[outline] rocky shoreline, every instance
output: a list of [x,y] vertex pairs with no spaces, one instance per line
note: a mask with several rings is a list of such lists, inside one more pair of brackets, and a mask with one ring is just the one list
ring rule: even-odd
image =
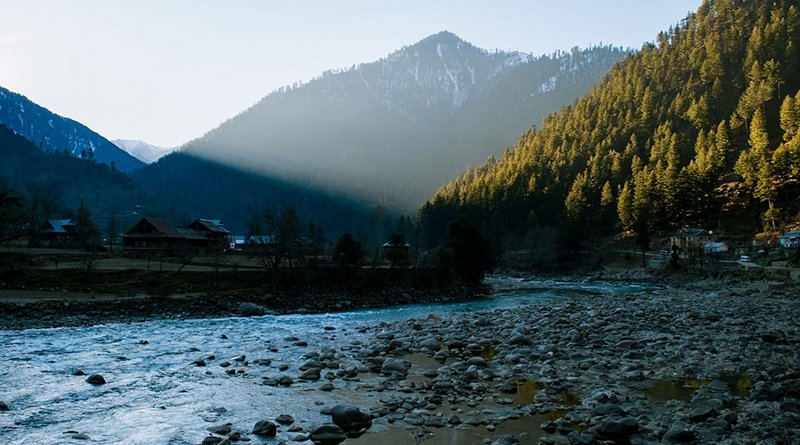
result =
[[[372,406],[357,407],[372,416],[372,427],[364,434],[346,439],[345,443],[514,444],[648,444],[671,443],[718,444],[792,444],[800,442],[800,326],[800,290],[795,284],[759,282],[722,286],[718,283],[704,283],[650,290],[628,295],[589,295],[554,303],[444,317],[434,316],[359,328],[371,340],[354,342],[342,350],[301,348],[307,361],[296,370],[284,368],[282,378],[266,379],[264,384],[290,386],[300,391],[327,391],[351,381],[359,382],[358,390],[374,395]],[[294,424],[290,429],[278,426],[275,434],[286,443],[310,443],[318,426]],[[332,423],[319,431],[335,432],[331,441],[317,440],[313,443],[340,443],[347,436]],[[210,434],[201,441],[205,444],[230,443],[230,434]],[[249,426],[230,424],[237,440],[250,433]],[[291,339],[298,345],[308,345],[303,339]],[[331,413],[331,407],[322,407],[321,413]],[[244,370],[256,364],[238,364]]]
[[303,290],[263,293],[248,291],[217,293],[178,294],[167,296],[135,295],[131,296],[90,294],[77,297],[66,291],[45,293],[39,301],[16,301],[2,298],[4,291],[0,289],[0,330],[14,330],[59,327],[89,326],[99,324],[136,322],[157,319],[187,319],[247,316],[277,315],[295,313],[320,313],[383,307],[406,304],[419,304],[449,302],[481,298],[489,291],[489,287],[454,284],[449,286],[425,287],[396,287],[366,292],[357,292],[347,289],[339,291]]
[[[592,293],[521,307],[423,317],[338,330],[333,326],[320,326],[320,332],[283,338],[282,345],[264,349],[255,360],[241,354],[227,361],[216,357],[213,350],[196,349],[197,361],[185,363],[198,379],[247,377],[254,384],[278,387],[289,397],[315,397],[320,414],[331,416],[326,424],[310,423],[308,412],[281,405],[281,414],[254,422],[226,416],[224,425],[209,420],[208,429],[196,432],[196,443],[215,445],[274,437],[275,444],[356,444],[393,443],[527,445],[580,444],[800,444],[800,286],[785,282],[704,280],[692,283],[670,284],[627,293]],[[213,297],[221,314],[231,314],[234,307],[252,316],[267,307],[266,303]],[[453,294],[425,295],[412,293],[382,295],[382,301],[401,302],[403,298],[455,298],[464,294],[452,289]],[[322,298],[310,298],[316,305],[305,307],[285,296],[286,312],[324,310],[330,307]],[[521,278],[498,278],[491,281],[498,288],[530,287],[532,281]],[[88,314],[86,319],[71,314],[64,319],[78,322],[98,320],[102,315]],[[333,348],[318,340],[339,338]],[[348,304],[366,304],[376,299],[355,299]],[[358,399],[358,406],[337,406],[344,402]],[[214,315],[204,307],[205,317]],[[4,407],[14,411],[13,402]]]

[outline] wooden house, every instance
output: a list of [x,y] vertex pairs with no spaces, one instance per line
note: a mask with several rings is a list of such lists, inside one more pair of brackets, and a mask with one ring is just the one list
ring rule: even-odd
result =
[[199,231],[189,228],[176,228],[167,221],[162,219],[150,217],[144,217],[123,235],[123,246],[126,251],[151,252],[156,251],[160,252],[173,253],[181,251],[204,251],[210,247],[211,239]]
[[700,228],[696,228],[684,227],[677,232],[670,236],[670,240],[673,245],[677,245],[685,253],[690,247],[703,246],[707,243],[711,243],[715,241],[715,237],[709,232]]
[[52,219],[48,220],[40,235],[40,240],[43,246],[48,247],[67,247],[76,245],[78,241],[78,236],[75,222],[71,219]]
[[202,234],[211,241],[211,244],[222,248],[228,248],[230,232],[222,225],[221,220],[217,220],[198,218],[187,226],[187,228],[198,232]]

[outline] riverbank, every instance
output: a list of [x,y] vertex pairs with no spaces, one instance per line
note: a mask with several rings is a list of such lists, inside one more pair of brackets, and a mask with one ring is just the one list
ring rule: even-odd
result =
[[[124,431],[152,438],[141,443],[218,443],[227,438],[258,437],[252,431],[257,419],[275,423],[278,441],[309,445],[308,438],[336,404],[351,404],[370,415],[372,426],[363,436],[348,438],[344,444],[415,443],[413,434],[423,433],[426,444],[586,444],[602,442],[621,444],[691,443],[697,444],[796,443],[800,440],[800,368],[799,288],[792,284],[764,281],[726,283],[703,281],[679,286],[639,287],[566,285],[522,278],[493,278],[494,285],[529,296],[530,304],[473,312],[434,306],[409,319],[396,310],[362,313],[138,324],[77,330],[7,333],[11,364],[32,359],[29,349],[56,355],[35,357],[31,374],[56,391],[70,390],[52,396],[58,412],[95,411],[94,404],[81,408],[72,403],[119,403],[110,408],[116,418],[140,418],[125,413],[148,411],[154,403],[174,418],[156,413]],[[12,384],[16,377],[9,366],[7,400],[10,432],[23,436],[26,419],[39,419],[39,399]],[[78,423],[73,415],[54,428],[88,436],[100,443],[113,443],[121,438],[112,424],[94,422],[90,416]],[[109,383],[95,390],[71,368],[104,374]],[[548,301],[534,297],[543,288],[564,290]],[[66,353],[52,349],[64,341],[60,335],[69,337]],[[153,376],[162,390],[153,392]],[[281,425],[288,416],[296,421]]]
[[[626,296],[588,295],[559,303],[471,314],[451,319],[435,316],[390,324],[372,329],[373,340],[363,346],[353,359],[370,350],[361,360],[373,369],[385,368],[391,357],[399,357],[400,363],[391,362],[392,369],[407,369],[382,382],[380,389],[386,393],[371,410],[379,427],[353,443],[387,443],[409,435],[409,431],[434,432],[429,444],[450,444],[454,438],[473,438],[460,443],[481,443],[479,438],[495,439],[497,444],[585,444],[603,442],[621,444],[694,443],[700,444],[797,443],[800,439],[800,332],[800,286],[777,282],[756,282],[722,287],[717,283],[703,283],[652,290]],[[500,431],[516,437],[499,440]]]

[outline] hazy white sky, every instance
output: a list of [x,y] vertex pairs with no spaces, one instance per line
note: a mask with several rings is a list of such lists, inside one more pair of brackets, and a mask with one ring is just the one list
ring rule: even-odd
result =
[[599,43],[638,48],[697,8],[702,0],[522,0],[500,1],[454,0],[284,0],[0,0],[0,85],[20,93],[56,113],[78,120],[108,138],[141,139],[156,145],[174,146],[200,136],[281,86],[313,78],[326,70],[372,61],[445,29],[484,49],[518,50],[536,55]]

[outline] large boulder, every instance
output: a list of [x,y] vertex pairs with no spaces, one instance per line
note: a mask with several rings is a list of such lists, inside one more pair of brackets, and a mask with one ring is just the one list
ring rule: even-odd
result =
[[272,421],[264,419],[257,422],[253,428],[252,433],[253,435],[269,436],[271,437],[276,436],[277,430],[277,426]]
[[338,426],[333,424],[325,424],[316,428],[310,433],[309,437],[311,441],[318,445],[336,445],[342,442],[344,442],[347,436],[344,430]]
[[342,428],[348,435],[352,435],[362,433],[371,427],[372,423],[371,416],[367,413],[363,412],[358,408],[354,406],[342,405],[336,405],[331,410],[332,422]]
[[402,359],[391,358],[385,360],[382,365],[381,370],[381,374],[398,374],[405,375],[408,371],[411,366],[410,362]]
[[106,381],[102,375],[97,374],[93,374],[86,379],[86,382],[91,384],[94,385],[102,385],[106,383]]

